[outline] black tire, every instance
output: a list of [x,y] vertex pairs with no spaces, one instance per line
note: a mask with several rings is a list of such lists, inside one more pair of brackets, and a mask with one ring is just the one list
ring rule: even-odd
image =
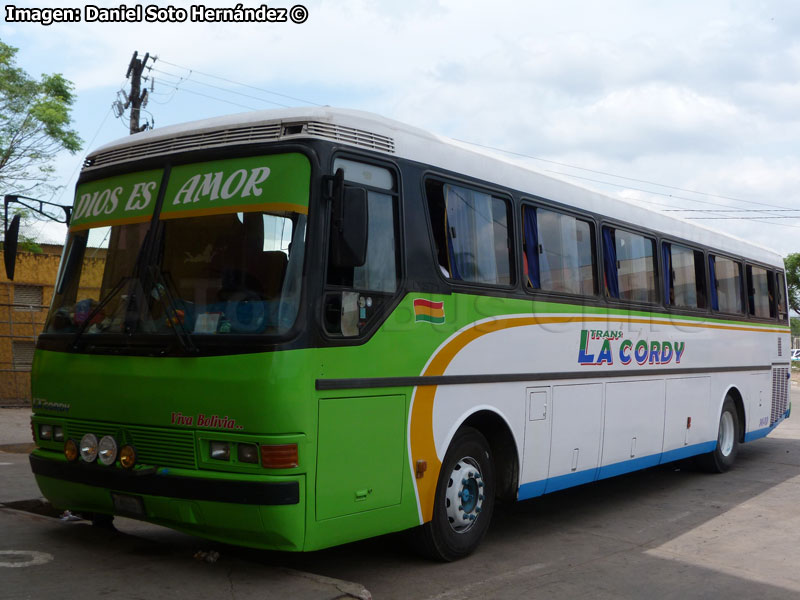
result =
[[91,521],[93,526],[99,528],[103,529],[116,530],[113,523],[114,519],[114,515],[110,515],[101,513],[92,513],[89,517]]
[[[495,480],[493,460],[488,442],[480,432],[470,427],[463,427],[453,438],[442,465],[436,489],[432,520],[413,531],[414,541],[417,550],[428,557],[443,561],[455,561],[468,555],[476,549],[487,531],[495,504]],[[456,495],[460,498],[467,497],[466,502],[455,500]]]
[[697,463],[699,467],[708,472],[715,473],[722,473],[728,471],[733,465],[737,456],[740,442],[741,426],[735,404],[732,398],[728,395],[723,404],[719,423],[717,444],[713,451],[697,457]]

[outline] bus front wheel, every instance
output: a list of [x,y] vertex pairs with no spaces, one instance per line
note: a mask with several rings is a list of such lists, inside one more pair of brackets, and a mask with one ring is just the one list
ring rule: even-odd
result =
[[714,473],[720,473],[728,471],[734,464],[739,449],[740,426],[738,413],[733,399],[728,395],[723,404],[719,423],[717,444],[713,451],[698,457],[698,464],[704,470]]
[[437,484],[432,520],[417,529],[417,546],[422,553],[439,560],[452,561],[465,557],[475,550],[487,531],[494,507],[495,481],[493,460],[488,442],[479,431],[470,427],[463,427],[454,437],[444,459]]

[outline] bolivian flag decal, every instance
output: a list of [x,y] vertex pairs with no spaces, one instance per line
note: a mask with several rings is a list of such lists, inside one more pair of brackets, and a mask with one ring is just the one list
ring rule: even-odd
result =
[[444,302],[435,302],[419,298],[413,300],[415,316],[415,322],[427,322],[435,324],[441,324],[445,323],[445,314],[443,306]]

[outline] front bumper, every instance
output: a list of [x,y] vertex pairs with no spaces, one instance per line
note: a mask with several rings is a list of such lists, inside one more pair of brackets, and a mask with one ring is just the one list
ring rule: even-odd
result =
[[119,492],[228,503],[263,505],[286,505],[299,503],[299,481],[285,481],[275,482],[230,480],[224,482],[194,477],[172,476],[167,469],[154,469],[143,471],[129,471],[80,462],[60,462],[30,454],[30,464],[34,474],[56,479],[114,490]]
[[[218,473],[205,477],[198,471],[187,473],[182,469],[151,469],[128,471],[117,468],[79,462],[69,463],[60,455],[48,456],[49,452],[37,451],[30,455],[30,464],[42,493],[54,506],[80,513],[123,514],[222,542],[275,550],[302,550],[305,533],[305,508],[300,499],[304,496],[305,476],[243,478],[240,474],[221,477]],[[141,499],[142,513],[135,516],[115,509],[114,496],[120,493]]]

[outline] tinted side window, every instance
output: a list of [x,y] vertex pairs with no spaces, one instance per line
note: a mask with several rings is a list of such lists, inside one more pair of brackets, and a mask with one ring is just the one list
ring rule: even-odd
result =
[[728,313],[740,313],[744,312],[742,289],[742,269],[740,264],[727,258],[709,255],[709,271],[711,282],[711,306],[713,310]]
[[777,316],[780,321],[785,322],[787,319],[787,312],[786,295],[784,279],[784,273],[781,271],[776,272],[777,291],[776,296],[777,312]]
[[360,187],[366,191],[367,203],[367,239],[365,262],[360,265],[339,266],[330,260],[327,266],[327,283],[323,307],[323,315],[326,332],[334,336],[352,337],[361,335],[385,316],[385,308],[398,288],[401,276],[398,207],[398,186],[394,172],[384,167],[336,157],[333,167],[334,172],[341,168],[344,172],[345,187]]
[[509,285],[513,283],[510,232],[509,204],[506,200],[475,189],[429,180],[426,184],[426,194],[440,269],[443,275],[451,280],[494,285]]
[[746,270],[747,277],[748,299],[749,315],[761,318],[775,318],[774,293],[774,280],[769,272],[765,269],[758,267],[747,265]]
[[597,291],[594,248],[594,227],[591,223],[557,212],[527,205],[523,207],[523,252],[527,287],[572,294],[595,295]]
[[607,295],[611,297],[640,302],[657,302],[655,250],[655,240],[620,229],[604,227],[603,232],[605,287]]
[[664,266],[664,284],[666,305],[689,308],[706,308],[705,273],[703,253],[684,246],[665,242],[662,247]]

